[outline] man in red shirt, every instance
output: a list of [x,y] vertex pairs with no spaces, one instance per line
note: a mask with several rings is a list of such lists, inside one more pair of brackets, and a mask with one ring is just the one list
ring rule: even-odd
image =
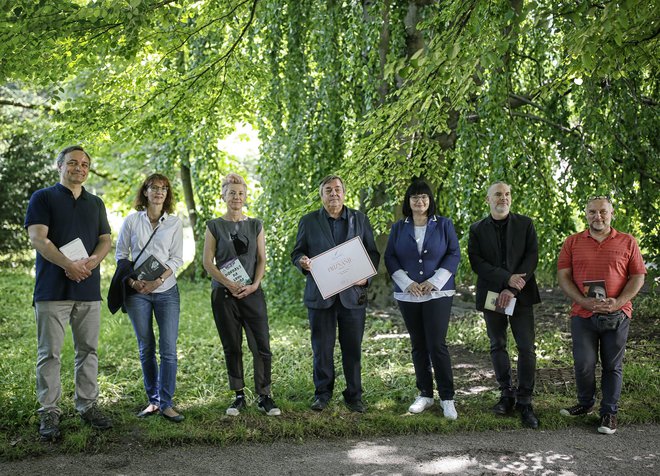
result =
[[561,415],[576,416],[590,413],[595,403],[596,382],[595,369],[600,348],[602,375],[601,381],[602,391],[598,432],[612,435],[616,430],[617,403],[621,393],[622,383],[622,364],[632,311],[632,300],[643,286],[646,269],[637,243],[631,235],[619,232],[610,226],[614,209],[608,196],[598,196],[589,199],[586,208],[586,216],[589,228],[567,238],[562,247],[558,261],[558,282],[565,294],[573,300],[571,315],[571,329],[578,404],[561,410]]

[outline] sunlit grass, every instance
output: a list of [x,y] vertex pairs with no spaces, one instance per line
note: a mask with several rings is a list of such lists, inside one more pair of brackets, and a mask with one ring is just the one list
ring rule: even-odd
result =
[[[254,406],[252,359],[248,348],[244,347],[247,393],[251,406],[237,418],[225,416],[225,410],[232,400],[233,392],[229,391],[223,353],[210,308],[210,284],[206,282],[181,282],[182,310],[178,348],[179,364],[175,405],[187,418],[181,425],[174,425],[156,416],[139,421],[134,415],[146,405],[136,342],[130,322],[124,313],[112,315],[104,308],[99,349],[101,405],[111,414],[115,425],[111,431],[99,433],[83,426],[73,408],[73,345],[69,330],[62,357],[62,441],[55,446],[39,442],[35,378],[36,338],[32,300],[33,276],[28,268],[18,266],[13,268],[0,268],[0,299],[4,306],[0,318],[0,376],[0,406],[4,414],[0,428],[0,458],[15,458],[52,451],[73,453],[106,450],[114,444],[136,441],[143,445],[166,446],[197,443],[224,444],[281,439],[332,438],[425,432],[446,433],[454,431],[521,428],[517,418],[498,418],[486,411],[498,397],[494,380],[477,373],[460,383],[456,398],[459,420],[452,422],[444,419],[438,405],[420,415],[408,415],[407,408],[417,393],[408,337],[399,314],[376,313],[368,316],[363,349],[363,384],[368,412],[364,415],[351,414],[342,404],[341,395],[344,385],[339,351],[337,347],[335,396],[327,410],[320,414],[308,410],[313,397],[312,356],[306,312],[301,302],[283,310],[270,309],[271,343],[273,354],[273,395],[284,414],[279,418],[264,417]],[[620,422],[658,421],[658,372],[648,359],[626,362]],[[488,370],[488,341],[482,317],[475,313],[452,319],[449,329],[450,353],[459,348],[479,356]],[[569,336],[564,325],[538,332],[539,368],[572,365]],[[576,423],[559,417],[558,408],[574,402],[574,387],[566,391],[538,393],[535,404],[545,429],[563,428]],[[479,366],[454,359],[455,372]],[[113,268],[105,266],[103,283],[106,287]],[[510,351],[515,358],[515,345],[510,338]]]

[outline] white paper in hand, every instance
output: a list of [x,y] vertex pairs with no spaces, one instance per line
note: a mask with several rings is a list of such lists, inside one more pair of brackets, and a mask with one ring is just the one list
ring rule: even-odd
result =
[[75,238],[75,239],[59,248],[60,252],[72,261],[77,261],[83,259],[90,258],[80,238]]

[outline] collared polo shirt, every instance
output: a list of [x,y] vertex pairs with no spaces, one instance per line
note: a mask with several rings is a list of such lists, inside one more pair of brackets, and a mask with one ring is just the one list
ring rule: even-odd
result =
[[[48,238],[58,249],[76,238],[80,238],[88,254],[92,255],[99,241],[99,236],[111,233],[104,204],[100,198],[88,192],[83,188],[80,196],[76,199],[71,191],[59,183],[53,186],[36,191],[30,199],[24,225],[26,229],[31,225],[44,225],[48,227]],[[83,301],[100,301],[100,265],[92,271],[92,275],[78,283],[67,278],[63,269],[47,260],[37,251],[36,256],[36,277],[33,302],[66,300]]]
[[[588,229],[583,232],[569,236],[564,243],[560,252],[557,265],[558,270],[571,268],[573,281],[579,290],[583,290],[585,281],[605,281],[607,297],[618,297],[632,275],[647,274],[642,256],[635,238],[631,235],[619,232],[612,228],[610,235],[601,242],[591,236]],[[591,317],[593,313],[574,302],[572,306],[572,314],[585,318]],[[621,309],[629,318],[632,314],[632,304],[629,300]]]

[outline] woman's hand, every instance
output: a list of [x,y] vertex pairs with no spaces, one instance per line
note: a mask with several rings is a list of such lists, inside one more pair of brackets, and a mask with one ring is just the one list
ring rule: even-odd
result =
[[414,282],[407,287],[406,291],[414,296],[419,297],[423,296],[424,294],[420,283]]
[[428,295],[433,291],[435,290],[435,286],[428,281],[425,281],[419,285],[423,293],[423,295]]
[[242,299],[248,296],[253,293],[258,289],[258,285],[252,284],[247,285],[243,285],[241,284],[240,290],[236,293],[231,292],[233,293],[231,294],[238,299]]
[[133,280],[133,288],[138,292],[145,295],[151,293],[161,285],[162,283],[160,279],[157,279],[152,281],[138,280]]

